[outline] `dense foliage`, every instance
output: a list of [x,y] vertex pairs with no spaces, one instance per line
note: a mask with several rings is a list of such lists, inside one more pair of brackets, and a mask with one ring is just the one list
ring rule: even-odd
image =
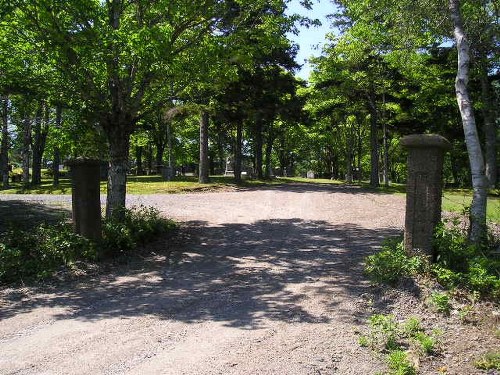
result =
[[[379,283],[395,284],[403,277],[410,277],[420,274],[430,276],[436,280],[441,286],[449,290],[462,288],[478,295],[498,301],[500,297],[500,259],[494,254],[498,244],[491,240],[489,245],[475,246],[468,241],[466,231],[457,225],[444,222],[437,227],[434,237],[434,245],[437,256],[436,263],[430,264],[428,260],[418,256],[409,256],[405,251],[402,242],[397,240],[388,241],[379,253],[367,257],[365,271],[372,280]],[[447,297],[435,295],[435,305],[442,306],[448,305],[440,300]]]
[[3,283],[41,279],[49,277],[62,268],[67,267],[71,268],[76,261],[94,261],[101,259],[131,254],[140,244],[154,240],[160,235],[175,228],[174,223],[161,217],[155,208],[140,207],[135,209],[125,211],[125,222],[118,222],[114,219],[103,220],[103,240],[97,243],[75,234],[71,225],[67,223],[61,223],[56,225],[42,224],[30,230],[11,229],[0,235],[0,282]]

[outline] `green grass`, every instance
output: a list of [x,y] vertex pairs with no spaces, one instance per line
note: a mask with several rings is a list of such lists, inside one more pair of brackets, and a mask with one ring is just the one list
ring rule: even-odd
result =
[[[445,190],[442,201],[442,206],[444,211],[460,213],[464,212],[470,206],[472,199],[472,194],[471,190],[465,189],[454,189],[450,190]],[[487,211],[487,219],[495,223],[500,223],[500,197],[490,194],[488,198]]]

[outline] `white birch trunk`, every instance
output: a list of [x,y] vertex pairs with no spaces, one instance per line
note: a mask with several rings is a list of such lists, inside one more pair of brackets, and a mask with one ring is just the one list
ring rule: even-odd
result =
[[470,53],[469,44],[465,32],[460,11],[460,0],[449,0],[449,8],[454,27],[454,35],[456,42],[458,54],[458,63],[456,80],[455,85],[457,100],[461,116],[472,176],[473,196],[470,212],[470,219],[469,240],[473,243],[478,243],[484,238],[486,226],[487,182],[485,176],[485,165],[478,134],[472,105],[467,86],[469,78]]

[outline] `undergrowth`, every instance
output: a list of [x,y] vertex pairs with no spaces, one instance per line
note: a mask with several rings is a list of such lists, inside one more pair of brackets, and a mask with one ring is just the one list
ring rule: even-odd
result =
[[39,280],[49,277],[63,266],[70,266],[80,260],[95,261],[105,258],[121,256],[131,254],[138,245],[152,240],[160,234],[175,228],[175,222],[162,218],[156,209],[142,206],[134,209],[126,209],[125,214],[125,220],[121,222],[114,219],[103,219],[102,241],[94,242],[74,233],[71,224],[61,223],[55,225],[41,224],[28,231],[12,228],[0,235],[0,282],[5,283],[32,280]]
[[[436,227],[433,243],[436,255],[436,263],[430,263],[424,256],[410,256],[405,252],[403,242],[399,240],[392,239],[386,242],[379,253],[367,257],[365,269],[366,274],[375,282],[394,285],[403,277],[409,277],[419,274],[427,275],[436,279],[445,289],[450,290],[461,288],[468,290],[474,294],[478,294],[482,297],[498,301],[500,297],[500,258],[493,256],[493,250],[497,245],[491,240],[486,244],[479,246],[470,245],[467,240],[467,236],[464,230],[458,227],[457,223],[449,223],[445,221]],[[436,295],[434,299],[439,308],[440,303],[442,312],[446,312],[445,301],[438,302],[445,299]]]
[[405,321],[398,323],[393,315],[374,314],[370,317],[368,322],[369,326],[369,332],[359,338],[359,344],[364,347],[369,347],[374,351],[384,355],[387,364],[389,368],[389,375],[412,375],[417,373],[417,370],[410,359],[410,354],[415,357],[419,358],[438,353],[440,350],[440,338],[441,332],[437,331],[427,334],[421,325],[420,320],[416,317],[411,317]]

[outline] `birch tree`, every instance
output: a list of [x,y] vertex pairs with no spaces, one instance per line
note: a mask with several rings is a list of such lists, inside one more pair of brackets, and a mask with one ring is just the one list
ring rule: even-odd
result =
[[[494,7],[494,2],[490,1],[477,2],[465,0],[426,0],[417,2],[409,0],[394,2],[388,0],[370,1],[335,1],[345,8],[344,18],[355,22],[347,23],[350,27],[371,26],[381,47],[387,51],[396,50],[404,61],[405,52],[425,49],[434,44],[453,39],[457,48],[458,58],[455,86],[456,97],[461,117],[464,137],[468,153],[471,172],[473,191],[473,198],[470,211],[470,223],[469,238],[472,243],[478,243],[484,238],[486,225],[487,183],[485,175],[485,164],[478,134],[473,106],[468,87],[471,59],[470,44],[467,27],[471,30],[478,25],[470,15],[472,9],[478,6],[485,6]],[[463,8],[469,9],[467,15],[464,22]],[[496,22],[492,17],[491,22]]]

